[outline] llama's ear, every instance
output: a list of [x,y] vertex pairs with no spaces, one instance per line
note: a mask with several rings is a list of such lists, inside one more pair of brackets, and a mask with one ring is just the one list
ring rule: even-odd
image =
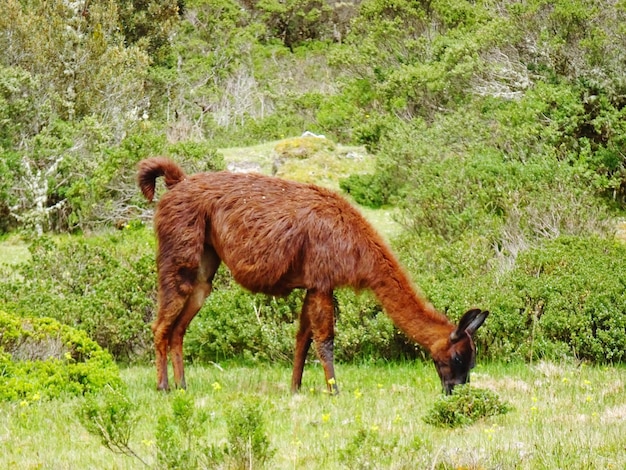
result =
[[462,337],[463,333],[467,333],[472,337],[476,331],[484,322],[489,313],[488,311],[483,311],[479,309],[471,309],[466,312],[460,320],[458,327],[450,334],[450,339],[453,343]]

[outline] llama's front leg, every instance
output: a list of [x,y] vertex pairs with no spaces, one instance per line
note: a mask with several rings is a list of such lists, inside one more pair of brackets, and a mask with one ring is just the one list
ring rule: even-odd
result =
[[299,329],[296,338],[296,343],[294,357],[294,362],[291,387],[292,394],[300,391],[303,372],[308,351],[312,342],[312,332],[305,302],[305,306],[302,311],[299,321]]
[[328,292],[308,291],[305,301],[310,320],[313,339],[316,347],[316,351],[324,369],[328,391],[332,394],[337,394],[339,390],[336,383],[334,367],[334,320],[335,306],[332,291]]
[[211,292],[211,284],[204,282],[196,285],[193,292],[189,297],[171,332],[169,343],[170,347],[170,353],[174,374],[174,381],[177,388],[186,389],[186,383],[184,374],[183,351],[183,338],[190,323],[202,306],[205,300]]

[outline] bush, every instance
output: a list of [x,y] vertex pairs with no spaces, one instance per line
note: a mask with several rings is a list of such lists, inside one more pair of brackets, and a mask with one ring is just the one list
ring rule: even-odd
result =
[[64,394],[79,395],[97,392],[106,386],[120,387],[121,383],[118,369],[109,353],[103,350],[83,332],[62,324],[50,318],[22,318],[0,311],[0,400],[34,400],[56,398]]
[[379,208],[389,203],[389,198],[391,191],[385,183],[384,179],[377,174],[354,174],[340,181],[340,188],[348,194],[350,194],[358,204],[373,208]]
[[271,459],[274,453],[271,447],[266,428],[266,421],[263,415],[261,404],[257,398],[251,396],[233,404],[226,415],[228,435],[228,443],[225,447],[225,452],[230,458],[233,468],[242,469],[261,467]]
[[152,352],[152,337],[149,326],[154,314],[156,292],[156,264],[154,258],[154,243],[152,235],[140,226],[136,229],[132,226],[122,231],[101,236],[60,238],[53,240],[46,238],[35,239],[30,246],[32,258],[29,262],[18,266],[13,273],[0,281],[0,305],[21,316],[48,316],[84,331],[101,346],[108,349],[117,359],[125,360],[149,357]]
[[[563,237],[521,255],[516,267],[503,280],[503,287],[510,292],[514,292],[519,300],[520,310],[503,312],[505,320],[518,319],[517,328],[525,327],[527,337],[514,348],[529,358],[565,351],[578,359],[602,363],[620,362],[626,360],[626,318],[623,314],[626,307],[626,293],[623,286],[626,281],[626,246],[616,241],[594,238]],[[508,341],[516,341],[511,336]]]
[[205,304],[191,324],[185,338],[185,355],[192,360],[219,362],[226,359],[238,357],[253,360],[290,361],[293,353],[293,344],[295,340],[295,322],[300,310],[301,300],[299,294],[295,293],[284,299],[261,295],[254,295],[235,284],[225,270],[220,269],[214,283],[214,289]]
[[503,403],[495,393],[485,389],[479,389],[468,384],[455,387],[451,395],[440,397],[434,404],[432,408],[423,418],[426,423],[436,426],[453,428],[472,424],[479,419],[509,412],[511,409],[510,405]]
[[[491,312],[485,326],[477,332],[475,338],[479,353],[479,360],[536,360],[541,358],[559,360],[568,357],[600,363],[623,362],[626,358],[626,295],[623,286],[626,281],[626,245],[613,240],[594,236],[562,236],[531,248],[517,257],[510,270],[502,272],[490,266],[488,239],[468,239],[445,245],[407,243],[400,251],[406,265],[414,275],[418,289],[455,323],[468,308],[478,306]],[[337,291],[339,314],[336,327],[335,356],[340,361],[387,360],[427,358],[425,351],[401,333],[370,294],[356,294],[349,289]],[[295,326],[283,336],[284,356],[291,359]],[[294,311],[299,313],[299,307],[294,305]]]
[[156,439],[158,468],[171,469],[194,468],[217,468],[223,459],[223,451],[216,445],[207,446],[203,439],[207,425],[211,425],[215,423],[207,423],[209,416],[205,411],[198,409],[193,399],[184,390],[180,389],[175,394],[171,401],[172,405],[172,413],[159,416],[155,437]]
[[[456,322],[468,308],[475,306],[491,311],[487,324],[476,333],[480,359],[513,360],[560,359],[566,356],[602,363],[626,361],[626,321],[622,313],[626,308],[626,297],[623,286],[626,281],[626,246],[613,240],[594,236],[563,236],[531,245],[504,264],[493,255],[492,239],[470,235],[446,244],[435,237],[413,235],[398,241],[396,248],[418,287],[435,306]],[[38,239],[32,246],[33,260],[5,274],[0,282],[0,307],[21,316],[50,316],[84,331],[120,360],[145,360],[152,356],[152,336],[149,326],[156,313],[156,268],[153,236],[138,224],[116,233],[94,237],[74,237],[56,240]],[[297,290],[285,298],[251,294],[236,284],[226,269],[222,267],[215,278],[213,292],[191,325],[185,339],[185,358],[198,361],[221,361],[232,358],[291,363],[303,293]],[[335,357],[337,361],[367,361],[427,358],[423,350],[400,332],[370,293],[356,294],[350,289],[340,289],[335,292],[338,305]]]
[[[290,363],[293,358],[297,322],[302,306],[303,293],[297,290],[285,298],[251,294],[237,285],[228,285],[230,278],[220,271],[216,280],[214,290],[197,316],[191,324],[185,339],[185,354],[187,358],[203,362],[210,361],[216,362],[237,357],[252,360],[280,361]],[[368,294],[358,295],[348,289],[335,292],[339,307],[335,333],[335,357],[337,361],[395,360],[423,356],[423,351],[397,329],[372,296]],[[310,352],[311,358],[315,358],[313,346]]]
[[128,444],[134,428],[138,421],[136,404],[132,403],[126,395],[116,389],[105,389],[102,393],[87,398],[77,411],[78,419],[88,432],[99,438],[100,442],[111,451],[141,459]]
[[[417,251],[425,255],[407,258],[411,271],[416,272],[416,281],[436,306],[456,321],[467,308],[476,305],[491,312],[484,327],[475,334],[480,358],[499,360],[534,360],[542,358],[556,360],[570,357],[600,363],[622,362],[626,359],[626,320],[622,312],[626,309],[626,295],[623,286],[626,281],[626,246],[614,240],[592,236],[562,236],[529,248],[518,256],[509,270],[502,272],[489,268],[489,260],[485,255],[487,248],[476,245],[485,240],[458,242],[446,248],[438,247],[428,250],[419,244]],[[401,252],[406,258],[409,247],[405,246]]]

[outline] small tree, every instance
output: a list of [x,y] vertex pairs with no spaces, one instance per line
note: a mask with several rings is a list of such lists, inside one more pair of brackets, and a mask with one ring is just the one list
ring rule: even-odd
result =
[[50,214],[62,208],[66,201],[63,199],[51,205],[48,205],[49,181],[56,173],[63,157],[58,157],[44,169],[34,168],[32,163],[29,158],[25,156],[22,160],[23,173],[18,180],[18,184],[15,190],[19,195],[18,203],[10,208],[12,216],[21,223],[28,228],[34,229],[38,237],[42,236],[45,230],[49,228],[50,218]]

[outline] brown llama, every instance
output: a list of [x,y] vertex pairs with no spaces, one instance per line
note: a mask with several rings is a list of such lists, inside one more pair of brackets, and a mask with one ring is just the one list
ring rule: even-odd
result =
[[176,386],[185,388],[182,348],[185,331],[212,290],[212,281],[220,263],[224,262],[237,282],[250,291],[283,296],[297,288],[306,290],[296,341],[291,389],[294,393],[300,389],[306,355],[313,341],[323,367],[328,388],[331,393],[337,392],[333,362],[334,334],[334,288],[349,286],[357,290],[371,289],[397,327],[428,351],[433,359],[445,392],[450,393],[455,385],[466,383],[476,355],[472,336],[485,320],[489,312],[476,309],[467,311],[456,327],[414,290],[409,279],[384,241],[358,211],[340,196],[324,188],[257,174],[239,174],[221,172],[186,175],[178,165],[167,158],[157,157],[140,161],[138,168],[138,181],[142,192],[150,202],[154,198],[156,179],[162,176],[168,189],[161,198],[155,214],[155,229],[158,241],[158,316],[152,326],[156,351],[157,389],[168,390],[167,355],[170,351]]

